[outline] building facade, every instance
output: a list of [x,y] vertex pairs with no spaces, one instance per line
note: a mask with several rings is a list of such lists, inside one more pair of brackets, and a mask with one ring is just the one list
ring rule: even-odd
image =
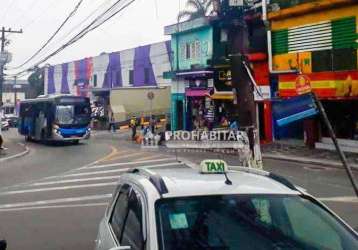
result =
[[[327,112],[338,138],[353,139],[358,138],[358,115],[355,111],[358,106],[358,62],[357,58],[358,40],[358,5],[356,1],[344,0],[333,0],[331,1],[301,1],[297,4],[286,3],[281,9],[277,8],[268,15],[271,27],[272,37],[272,70],[274,74],[271,84],[274,90],[277,101],[298,95],[297,86],[303,83],[311,86],[312,90],[322,102]],[[311,119],[298,122],[284,128],[275,127],[275,139],[290,138],[302,138],[309,139],[311,144],[323,137],[328,136],[326,129],[317,119]],[[277,0],[275,4],[284,4]]]
[[21,101],[26,99],[29,89],[29,85],[27,80],[5,80],[3,86],[3,105],[4,113],[7,114],[17,114],[17,104]]
[[[172,100],[171,111],[172,109],[172,127],[175,131],[183,129],[190,130],[194,129],[194,123],[199,124],[201,120],[206,119],[205,115],[209,111],[214,114],[214,127],[221,127],[222,121],[226,120],[231,121],[236,120],[235,115],[236,111],[233,102],[234,97],[231,80],[230,57],[229,58],[230,50],[228,34],[228,30],[216,15],[192,20],[165,27],[165,34],[172,36],[173,65]],[[272,139],[272,121],[270,95],[271,91],[269,81],[269,74],[267,60],[267,52],[266,33],[262,20],[254,12],[251,21],[251,25],[255,31],[250,36],[250,51],[248,57],[252,66],[254,79],[263,96],[255,95],[257,103],[257,117],[260,128],[261,141],[269,143]]]
[[[45,93],[48,94],[58,94],[57,93],[78,95],[90,97],[92,100],[100,105],[104,106],[106,113],[113,112],[118,120],[126,119],[132,115],[140,115],[144,112],[149,113],[149,105],[133,105],[139,107],[147,107],[147,110],[137,110],[130,107],[122,105],[121,100],[113,96],[120,96],[118,93],[113,95],[114,92],[120,92],[121,90],[132,89],[143,94],[143,98],[138,98],[135,91],[129,91],[137,97],[132,101],[137,103],[145,102],[147,98],[147,92],[156,89],[161,89],[170,88],[170,81],[163,78],[163,72],[171,71],[170,56],[170,41],[166,41],[158,43],[147,45],[121,51],[109,53],[104,53],[95,57],[90,57],[75,61],[52,66],[47,66],[44,71]],[[156,99],[154,98],[152,108],[158,110],[163,113],[169,113],[169,100],[167,104],[160,103],[161,107],[156,107]],[[127,113],[126,109],[132,111]],[[112,111],[112,106],[115,107]]]

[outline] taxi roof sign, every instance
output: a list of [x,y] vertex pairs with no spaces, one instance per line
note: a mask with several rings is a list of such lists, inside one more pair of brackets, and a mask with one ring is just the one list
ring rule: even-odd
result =
[[222,160],[218,160],[208,159],[207,160],[203,160],[200,165],[200,167],[201,173],[206,174],[222,174],[228,172],[228,166],[226,162]]

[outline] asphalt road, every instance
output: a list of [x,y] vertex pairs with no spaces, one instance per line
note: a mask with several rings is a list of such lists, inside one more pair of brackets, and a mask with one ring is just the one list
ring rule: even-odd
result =
[[[106,208],[106,204],[110,197],[119,176],[128,167],[138,166],[138,161],[143,165],[152,165],[169,164],[175,161],[175,154],[156,150],[143,150],[129,142],[126,135],[113,135],[105,132],[96,134],[91,140],[79,145],[60,145],[52,146],[29,143],[30,154],[12,161],[1,163],[0,170],[0,238],[6,238],[9,244],[8,250],[26,249],[30,250],[49,249],[53,250],[62,249],[75,249],[82,250],[93,249],[97,231],[98,224]],[[324,168],[312,165],[307,165],[271,160],[266,160],[265,169],[281,174],[323,200],[330,207],[354,227],[358,227],[358,200],[353,197],[353,192],[343,170]],[[205,158],[218,158],[214,155],[206,153],[178,153],[179,157],[183,157],[195,162],[199,162]],[[7,137],[18,142],[24,141],[14,133],[10,132]],[[237,157],[226,155],[225,160],[234,165]]]

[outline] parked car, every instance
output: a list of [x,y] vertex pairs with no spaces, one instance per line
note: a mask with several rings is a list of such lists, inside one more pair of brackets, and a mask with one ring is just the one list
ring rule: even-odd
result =
[[100,224],[96,244],[96,250],[142,249],[164,249],[168,250],[179,249],[295,249],[340,249],[353,250],[358,249],[358,234],[334,213],[324,205],[301,188],[297,187],[282,177],[265,171],[240,167],[228,167],[223,160],[205,160],[199,166],[191,163],[180,163],[157,167],[140,167],[122,175],[105,214]]
[[9,130],[9,126],[10,128],[8,120],[6,118],[2,118],[1,121],[2,127],[1,127],[3,131],[5,131]]
[[5,120],[6,118],[8,122],[10,127],[14,128],[17,127],[18,119],[18,117],[16,115],[12,114],[8,115],[5,115]]

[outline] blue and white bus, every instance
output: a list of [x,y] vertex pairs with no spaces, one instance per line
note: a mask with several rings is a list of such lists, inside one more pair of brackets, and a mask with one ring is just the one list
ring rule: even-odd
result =
[[26,140],[34,140],[43,142],[52,141],[68,141],[77,144],[81,140],[90,138],[90,130],[89,126],[91,119],[91,108],[89,98],[70,95],[47,95],[45,96],[41,96],[35,99],[31,99],[23,101],[20,104],[19,120],[18,129],[19,133],[25,136]]

